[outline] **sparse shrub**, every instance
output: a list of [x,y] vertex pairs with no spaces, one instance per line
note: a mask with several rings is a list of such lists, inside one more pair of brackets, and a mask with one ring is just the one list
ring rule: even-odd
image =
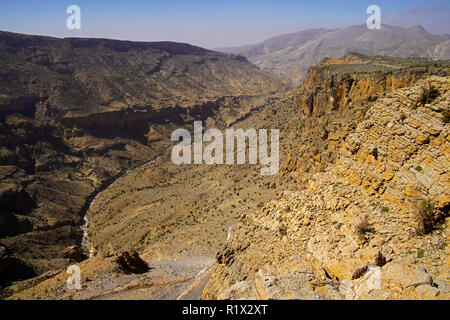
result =
[[425,250],[423,249],[418,249],[417,252],[417,258],[423,258],[424,256]]
[[427,88],[422,88],[422,96],[420,101],[422,105],[424,105],[428,103],[430,103],[436,98],[439,96],[439,92],[433,85],[429,85],[429,87]]
[[400,120],[403,121],[405,120],[407,116],[406,115],[403,111],[400,115]]
[[378,206],[379,208],[381,204],[379,203],[381,202],[375,202],[373,201],[370,203],[374,210],[378,208]]
[[436,221],[434,213],[435,207],[433,202],[428,200],[423,200],[419,202],[418,209],[418,213],[421,225],[421,233],[423,232],[425,234],[429,233],[435,229],[435,228]]
[[372,229],[370,226],[368,219],[368,215],[364,215],[362,218],[355,223],[355,230],[358,235],[362,237],[364,237],[367,233],[372,231]]
[[420,165],[416,167],[415,166],[415,170],[419,172],[421,172],[423,170],[421,166]]
[[342,183],[343,182],[337,182],[333,184],[333,188],[335,188],[339,187]]
[[285,236],[287,236],[287,228],[283,223],[281,224],[280,224],[279,228],[279,232],[282,237]]
[[381,210],[384,214],[385,213],[389,212],[389,208],[387,207],[382,207]]

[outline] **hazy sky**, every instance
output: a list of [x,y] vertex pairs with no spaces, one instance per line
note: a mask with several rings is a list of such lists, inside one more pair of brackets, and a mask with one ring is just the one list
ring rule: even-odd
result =
[[[12,31],[20,33],[48,35],[60,37],[100,37],[131,40],[152,41],[169,40],[189,43],[209,48],[257,43],[271,36],[300,31],[305,29],[319,27],[333,28],[365,23],[368,16],[365,11],[369,5],[375,4],[381,7],[381,23],[405,26],[420,24],[433,33],[450,33],[450,4],[448,0],[433,1],[406,0],[372,1],[342,0],[332,1],[311,0],[307,1],[297,0],[280,0],[276,1],[256,0],[241,1],[201,0],[147,0],[110,1],[100,0],[0,0],[0,30]],[[67,14],[66,8],[73,3],[81,8],[81,30],[67,30],[66,25]]]

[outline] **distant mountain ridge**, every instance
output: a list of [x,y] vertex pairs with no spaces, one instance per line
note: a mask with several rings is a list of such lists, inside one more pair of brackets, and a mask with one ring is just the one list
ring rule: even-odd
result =
[[274,72],[283,80],[298,84],[303,80],[309,67],[314,65],[326,57],[333,58],[338,58],[349,52],[358,52],[369,56],[380,55],[399,57],[420,57],[444,60],[450,59],[450,34],[434,35],[426,31],[422,26],[418,25],[408,28],[387,25],[383,25],[381,30],[370,30],[364,25],[357,25],[338,29],[311,29],[289,34],[273,37],[261,43],[246,46],[216,49],[219,51],[241,55],[246,57],[253,63],[267,71]]
[[0,31],[0,106],[23,96],[35,96],[45,98],[49,104],[63,113],[69,110],[73,113],[86,114],[108,110],[116,105],[135,107],[157,108],[179,105],[183,107],[191,107],[226,96],[260,96],[286,89],[286,86],[273,76],[258,69],[243,57],[216,52],[187,44],[171,42],[137,42],[103,39],[66,38],[62,39],[40,36],[24,35]]

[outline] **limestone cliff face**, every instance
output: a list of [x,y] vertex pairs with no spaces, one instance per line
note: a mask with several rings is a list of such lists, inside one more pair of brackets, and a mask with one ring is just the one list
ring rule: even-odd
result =
[[310,68],[302,87],[303,91],[300,99],[300,103],[303,113],[316,116],[320,116],[334,111],[361,106],[373,101],[391,91],[400,88],[409,86],[428,73],[439,73],[438,64],[434,65],[431,61],[423,61],[419,59],[396,59],[385,57],[369,57],[354,53],[349,53],[341,59],[326,59],[314,67]]
[[307,114],[318,116],[326,114],[336,110],[346,108],[360,104],[365,104],[385,95],[386,92],[402,87],[408,86],[414,82],[419,75],[405,71],[393,74],[381,73],[380,74],[370,73],[367,75],[355,73],[334,73],[328,66],[324,67],[314,67],[309,70],[304,85],[304,94],[301,99],[301,106],[303,111]]
[[341,147],[347,136],[363,120],[369,106],[379,98],[396,89],[407,87],[430,74],[441,75],[444,71],[440,65],[431,61],[417,59],[395,59],[387,57],[381,57],[371,58],[351,52],[341,59],[328,59],[321,62],[318,66],[310,68],[304,83],[293,95],[292,99],[299,107],[298,119],[302,129],[297,133],[302,137],[289,137],[297,140],[292,143],[295,147],[285,160],[282,166],[282,173],[295,171],[302,172],[313,172],[322,170],[336,159],[337,152]]
[[[203,292],[204,299],[450,299],[450,264],[448,242],[450,238],[450,220],[448,213],[450,182],[448,170],[450,155],[448,125],[450,76],[433,76],[422,79],[421,72],[408,74],[403,71],[387,76],[385,72],[371,72],[363,77],[352,73],[331,75],[327,65],[310,71],[304,88],[313,98],[292,97],[301,110],[299,115],[292,115],[304,124],[290,136],[301,135],[298,142],[309,136],[306,144],[317,151],[302,159],[304,148],[292,143],[291,152],[287,152],[284,170],[281,175],[299,180],[298,190],[284,191],[282,195],[266,204],[261,210],[243,215],[232,236],[217,256],[217,263]],[[431,101],[424,98],[431,87],[438,91]],[[354,68],[340,61],[340,67]],[[316,88],[324,83],[324,89]],[[361,105],[352,105],[359,100]]]
[[[417,203],[422,199],[427,198],[435,202],[436,209],[448,214],[448,208],[450,201],[450,178],[448,170],[450,151],[448,127],[448,119],[445,115],[449,108],[449,95],[448,90],[450,83],[448,78],[430,77],[428,81],[422,80],[416,85],[406,88],[396,90],[388,94],[381,103],[376,103],[367,111],[365,120],[346,139],[341,150],[341,155],[337,161],[334,172],[354,185],[359,185],[372,194],[377,194],[394,205],[404,213],[415,211]],[[420,100],[423,93],[422,88],[426,86],[430,83],[438,90],[440,95],[431,104],[420,105]]]

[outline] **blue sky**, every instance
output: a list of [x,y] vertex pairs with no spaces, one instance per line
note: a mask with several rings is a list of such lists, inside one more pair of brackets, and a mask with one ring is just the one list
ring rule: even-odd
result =
[[[142,41],[154,41],[167,40],[185,42],[209,48],[257,43],[272,36],[318,27],[333,28],[365,23],[367,18],[366,9],[371,3],[380,6],[382,23],[409,27],[419,23],[432,33],[450,33],[450,2],[446,0],[430,0],[426,1],[412,0],[381,1],[375,0],[368,1],[346,0],[329,1],[313,0],[280,0],[276,1],[258,0],[239,1],[235,0],[222,1],[218,0],[147,0],[110,1],[100,0],[0,0],[0,30],[31,34],[38,34],[62,37],[101,37]],[[81,9],[81,30],[67,30],[65,22],[68,16],[65,9],[72,4],[78,5]]]

